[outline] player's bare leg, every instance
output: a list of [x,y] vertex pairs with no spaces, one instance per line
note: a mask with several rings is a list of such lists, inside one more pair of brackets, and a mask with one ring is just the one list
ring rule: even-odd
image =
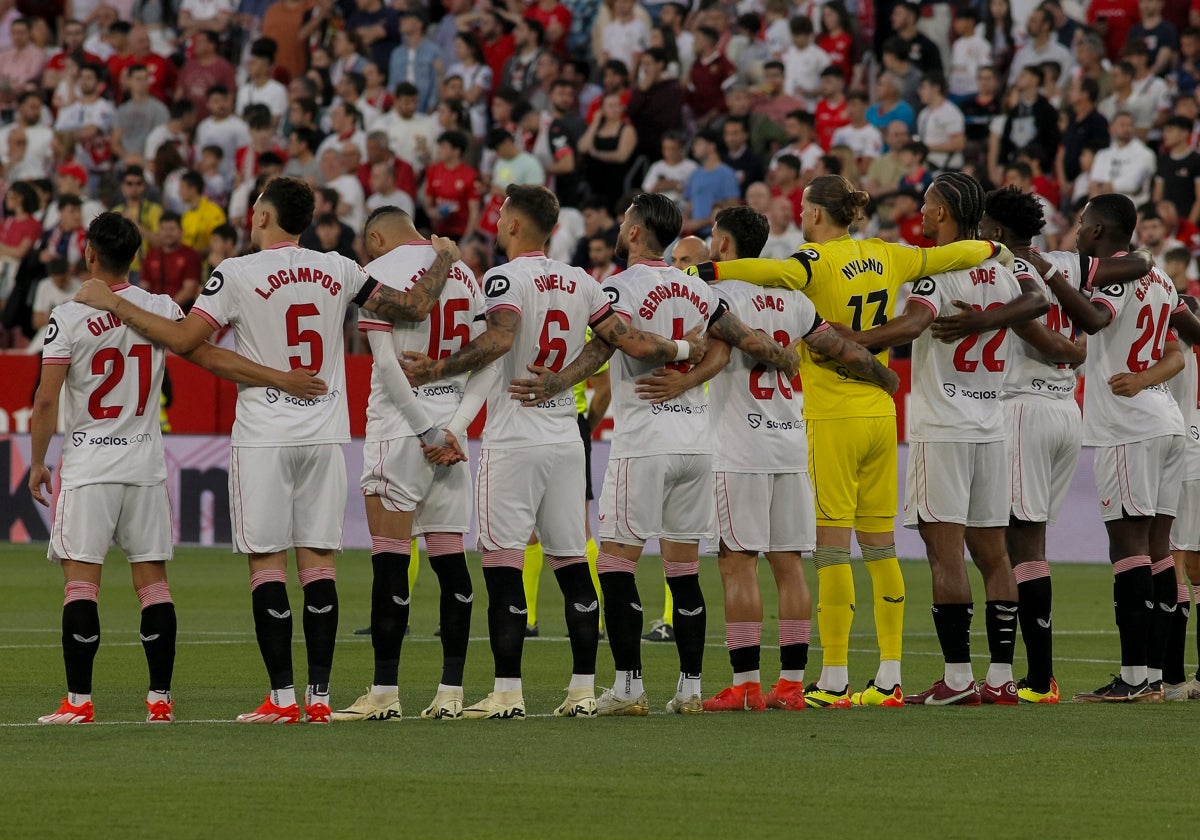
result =
[[63,559],[61,563],[64,577],[64,601],[62,615],[62,644],[68,694],[57,711],[39,718],[39,723],[49,724],[93,723],[94,713],[91,697],[93,666],[100,639],[100,627],[97,602],[103,565]]
[[1018,684],[1018,690],[1027,689],[1039,695],[1052,694],[1053,666],[1052,613],[1052,590],[1050,570],[1045,554],[1046,522],[1030,522],[1011,518],[1005,535],[1007,550],[1018,592],[1018,617],[1025,648],[1028,667],[1027,674]]
[[1012,668],[1018,625],[1018,591],[1006,548],[1004,527],[966,528],[965,541],[974,563],[983,576],[986,602],[985,622],[990,658],[989,669],[980,693],[984,702],[1002,705],[1017,705],[1018,699]]
[[664,570],[672,595],[674,610],[673,619],[680,672],[676,696],[668,706],[669,711],[681,713],[694,713],[702,711],[701,700],[702,693],[701,680],[707,619],[703,594],[699,582],[699,544],[660,540]]
[[765,701],[762,694],[760,669],[763,608],[757,573],[757,552],[735,551],[722,540],[718,550],[718,564],[722,583],[725,613],[725,630],[726,644],[733,673],[732,686],[703,701],[704,711],[765,711]]
[[602,694],[597,702],[599,715],[644,715],[649,713],[642,679],[642,666],[640,650],[643,609],[635,578],[637,562],[642,552],[642,546],[622,544],[603,540],[597,560],[597,569],[601,584],[607,634],[616,672],[613,687]]
[[918,530],[925,544],[932,574],[933,618],[945,662],[944,678],[924,693],[904,697],[904,703],[914,705],[976,705],[980,703],[970,661],[970,630],[973,613],[972,593],[964,562],[964,548],[965,526],[957,524],[919,521]]
[[1160,688],[1163,681],[1163,672],[1168,643],[1177,610],[1175,561],[1170,552],[1170,533],[1174,520],[1174,516],[1159,514],[1153,518],[1150,533],[1150,556],[1154,606],[1151,618],[1147,661],[1148,669],[1147,678],[1152,688]]
[[[895,537],[891,517],[859,517],[855,534],[864,562],[865,567],[871,577],[873,609],[880,660],[875,677],[871,682],[880,694],[895,694],[901,683],[901,666],[906,589],[895,546]],[[856,705],[872,701],[856,696],[853,701]],[[871,693],[869,689],[861,694],[865,696]],[[885,699],[880,705],[891,705]]]
[[132,582],[141,606],[141,617],[139,633],[148,665],[149,683],[146,700],[147,722],[170,722],[174,720],[171,686],[175,657],[177,626],[177,617],[167,581],[165,560],[131,563]]

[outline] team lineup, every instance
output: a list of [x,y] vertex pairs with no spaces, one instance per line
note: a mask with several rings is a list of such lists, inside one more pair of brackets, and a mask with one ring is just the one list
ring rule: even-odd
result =
[[[1093,197],[1079,222],[1078,253],[1034,250],[1045,220],[1036,197],[1008,188],[988,193],[968,174],[944,173],[924,193],[923,233],[938,244],[927,250],[849,236],[869,198],[838,175],[816,177],[803,192],[804,247],[787,260],[760,259],[769,223],[748,206],[719,212],[709,245],[685,237],[678,206],[660,194],[638,194],[625,212],[615,250],[629,267],[598,282],[585,270],[547,258],[543,250],[558,221],[558,198],[542,186],[510,186],[498,217],[498,246],[508,259],[477,280],[449,239],[424,240],[405,211],[383,206],[364,223],[367,265],[297,246],[315,206],[311,188],[291,177],[270,180],[252,210],[253,254],[223,260],[186,316],[171,299],[130,286],[127,273],[142,241],[137,227],[116,213],[101,214],[87,230],[85,257],[92,279],[51,317],[32,422],[31,494],[43,505],[52,501],[46,454],[61,413],[65,438],[48,556],[64,569],[63,650],[68,694],[42,724],[92,723],[92,671],[102,632],[97,607],[103,559],[114,541],[130,560],[148,669],[147,722],[171,722],[177,620],[165,569],[173,549],[158,406],[167,349],[239,385],[229,473],[233,543],[249,560],[252,613],[270,692],[240,723],[400,720],[401,649],[409,617],[411,542],[421,536],[438,581],[442,676],[421,718],[524,718],[521,663],[529,609],[522,574],[530,544],[539,544],[562,592],[573,665],[557,717],[644,716],[652,709],[642,683],[643,608],[634,573],[647,540],[659,541],[680,673],[667,713],[875,706],[1058,703],[1046,534],[1061,509],[1083,445],[1094,447],[1098,501],[1109,539],[1121,673],[1075,701],[1124,703],[1200,698],[1200,683],[1184,674],[1191,583],[1200,582],[1200,449],[1195,307],[1132,241],[1135,205],[1119,193]],[[372,539],[371,636],[375,665],[369,692],[345,705],[330,697],[339,608],[334,572],[348,487],[341,445],[350,442],[342,329],[351,306],[374,355],[360,486]],[[932,571],[933,621],[945,663],[943,678],[916,694],[901,688],[905,590],[893,529],[899,503],[895,373],[886,366],[890,348],[911,343],[913,367],[903,525],[919,530]],[[701,541],[716,540],[733,683],[709,696],[701,686],[708,611],[699,576]],[[475,597],[463,541],[476,518],[495,684],[481,700],[468,704],[462,687]],[[590,407],[572,391],[606,368],[615,425],[593,539],[588,530]],[[847,662],[856,599],[850,561],[854,541],[870,574],[880,666],[865,683],[852,681]],[[764,689],[760,648],[764,610],[756,563],[764,553],[778,588],[779,677]],[[969,640],[975,604],[965,564],[967,553],[983,575],[989,667],[981,680],[973,673]],[[307,681],[297,685],[292,659],[293,614],[285,583],[292,550],[302,589]],[[813,604],[801,563],[808,552],[816,565],[820,676],[806,683]],[[466,427],[487,408],[478,469],[473,481],[466,458]],[[612,688],[595,687],[601,637],[613,654]],[[1019,629],[1029,668],[1019,680],[1012,670]],[[208,342],[227,326],[236,335],[236,354]],[[1082,417],[1075,396],[1079,367],[1086,372]]]

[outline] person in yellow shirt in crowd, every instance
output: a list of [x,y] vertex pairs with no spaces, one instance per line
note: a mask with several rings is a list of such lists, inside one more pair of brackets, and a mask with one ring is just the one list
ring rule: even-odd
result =
[[226,222],[226,216],[223,210],[204,195],[204,177],[194,170],[189,170],[181,177],[179,190],[181,199],[188,209],[183,213],[181,222],[183,243],[202,254],[207,252],[211,234],[214,229]]
[[126,168],[120,189],[124,200],[112,210],[126,217],[137,226],[142,237],[142,244],[130,267],[130,281],[134,286],[139,284],[142,260],[150,249],[157,246],[159,225],[163,212],[161,204],[145,199],[146,183],[143,167],[136,165],[131,165]]

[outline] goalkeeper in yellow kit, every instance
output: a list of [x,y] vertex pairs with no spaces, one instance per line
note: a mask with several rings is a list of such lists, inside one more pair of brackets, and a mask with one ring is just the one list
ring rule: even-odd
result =
[[[895,402],[880,388],[850,376],[840,365],[815,356],[801,343],[800,351],[811,477],[816,495],[817,533],[814,559],[818,575],[818,627],[823,651],[822,674],[816,682],[804,687],[807,706],[844,708],[853,705],[902,706],[901,661],[905,589],[894,543],[894,520],[899,499]],[[748,259],[702,264],[688,271],[709,279],[737,279],[759,285],[803,290],[824,320],[862,331],[884,324],[893,313],[899,286],[927,275],[971,267],[1003,251],[1003,246],[981,241],[965,241],[928,249],[850,238],[848,231],[870,199],[839,175],[815,178],[803,192],[802,229],[808,244],[788,260]],[[875,620],[880,653],[879,670],[863,691],[849,692],[848,645],[854,610],[854,583],[849,561],[853,529],[873,583]]]

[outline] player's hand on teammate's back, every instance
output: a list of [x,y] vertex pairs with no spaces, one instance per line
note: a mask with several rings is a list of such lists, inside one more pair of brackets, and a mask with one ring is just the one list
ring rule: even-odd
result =
[[[860,344],[864,346],[868,346],[863,332],[857,331],[848,325],[839,322],[829,321],[830,326],[844,339]],[[813,359],[819,362],[827,362],[829,359],[818,353],[813,352]]]
[[281,374],[279,387],[290,395],[299,398],[310,399],[324,395],[329,390],[326,382],[316,376],[316,371],[298,368]]
[[90,278],[81,285],[74,299],[75,301],[102,311],[110,311],[120,299],[111,290],[107,283],[97,278]]
[[415,387],[434,381],[435,377],[436,362],[428,356],[422,353],[411,351],[405,351],[399,361],[402,368],[411,385]]
[[691,351],[687,361],[693,365],[699,363],[707,351],[708,347],[708,341],[704,326],[697,326],[683,336],[683,340],[686,340],[690,344]]
[[635,382],[635,391],[640,399],[656,404],[664,403],[677,398],[687,391],[690,386],[684,373],[676,369],[658,368],[649,375],[638,378]]
[[800,362],[799,349],[804,342],[804,338],[797,338],[792,343],[787,346],[788,354],[788,363],[786,367],[782,369],[789,379],[794,378],[799,372],[799,366]]
[[1138,394],[1145,386],[1138,374],[1125,372],[1113,375],[1107,382],[1113,394],[1122,397],[1132,397]]
[[[43,464],[30,466],[28,486],[34,499],[44,506],[49,507],[49,498],[53,493],[50,469]],[[47,492],[43,496],[42,489],[43,485]]]
[[959,310],[959,314],[938,316],[934,321],[931,328],[931,332],[934,338],[945,343],[954,343],[969,335],[978,333],[987,329],[987,316],[983,312],[960,300],[952,300],[951,304]]
[[448,256],[453,261],[458,261],[461,257],[461,253],[456,243],[449,238],[432,235],[430,241],[432,246],[437,254]]
[[559,377],[554,372],[547,368],[530,364],[526,369],[536,376],[531,379],[512,379],[508,390],[513,400],[521,401],[522,406],[533,407],[556,395],[564,389]]
[[1001,243],[997,242],[992,243],[999,248],[995,257],[1004,267],[1010,271],[1014,270],[1015,262],[1015,256],[1009,248]]

